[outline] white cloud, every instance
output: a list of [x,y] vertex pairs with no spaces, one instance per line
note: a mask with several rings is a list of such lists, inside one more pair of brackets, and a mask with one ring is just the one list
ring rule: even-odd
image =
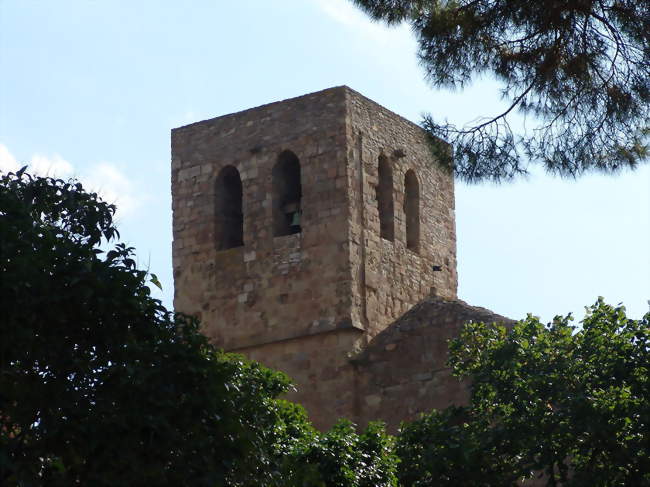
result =
[[373,42],[379,43],[384,47],[396,47],[396,45],[412,44],[413,38],[408,25],[403,23],[397,26],[390,27],[372,20],[362,11],[351,3],[350,0],[315,0],[316,5],[328,16],[332,19],[362,36]]
[[93,191],[95,191],[106,201],[116,204],[119,215],[123,216],[132,214],[142,204],[144,197],[136,190],[132,181],[116,167],[109,163],[99,163],[92,167],[91,170],[80,178],[83,184]]
[[62,179],[67,179],[73,177],[81,182],[86,189],[98,193],[103,200],[117,205],[118,216],[123,217],[132,214],[143,202],[146,198],[141,191],[137,191],[132,181],[113,164],[105,162],[95,164],[84,170],[77,171],[72,164],[59,155],[48,156],[41,154],[35,154],[24,164],[19,163],[6,146],[0,143],[0,171],[7,172],[15,172],[24,165],[28,165],[27,171],[33,175],[56,177]]
[[17,171],[20,167],[16,160],[5,145],[0,144],[0,171],[5,172],[12,172]]
[[40,154],[35,154],[27,161],[20,164],[5,145],[0,143],[0,171],[7,172],[14,172],[20,169],[22,166],[27,165],[30,173],[42,176],[48,176],[60,178],[67,178],[71,177],[74,171],[73,166],[67,161],[57,154],[50,157]]
[[48,176],[66,179],[72,176],[74,172],[73,166],[67,161],[57,154],[56,154],[51,157],[39,154],[35,154],[30,158],[29,167],[30,172],[43,176]]

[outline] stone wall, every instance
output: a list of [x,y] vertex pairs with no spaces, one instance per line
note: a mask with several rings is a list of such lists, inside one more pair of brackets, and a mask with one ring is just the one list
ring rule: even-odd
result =
[[[348,125],[347,130],[350,163],[349,167],[350,219],[350,246],[355,310],[364,312],[370,338],[422,299],[432,294],[449,298],[457,297],[456,245],[454,203],[454,181],[450,173],[439,165],[432,156],[427,136],[420,127],[347,88]],[[379,157],[384,157],[393,172],[394,218],[394,240],[390,241],[380,236],[379,208],[377,202]],[[418,251],[408,249],[406,243],[405,193],[404,188],[405,175],[409,169],[413,171],[419,183],[420,242]],[[441,271],[435,271],[433,266],[440,266]]]
[[288,372],[295,384],[295,390],[290,391],[286,398],[305,406],[315,427],[324,430],[330,428],[340,417],[355,420],[358,398],[356,383],[356,371],[350,361],[353,351],[358,349],[362,335],[358,330],[353,328],[345,330],[338,330],[239,350],[237,351],[272,368]]
[[401,421],[413,420],[422,412],[444,408],[452,404],[464,404],[468,398],[467,384],[452,375],[446,364],[448,356],[448,341],[457,336],[463,324],[469,321],[510,324],[511,320],[483,308],[471,306],[460,300],[449,300],[437,297],[430,297],[419,303],[374,338],[352,361],[355,368],[359,409],[355,418],[357,424],[364,425],[373,420],[381,419],[386,422],[390,431],[395,432]]
[[[200,315],[206,333],[214,342],[227,349],[234,349],[283,340],[350,326],[350,270],[347,248],[348,205],[345,142],[345,95],[340,89],[327,91],[193,124],[172,131],[173,256],[175,285],[175,309]],[[271,172],[280,154],[287,149],[298,157],[301,169],[302,195],[301,233],[281,236],[273,236],[272,181]],[[220,251],[215,244],[215,182],[221,169],[229,165],[235,166],[242,179],[244,225],[243,246]]]
[[[317,427],[329,427],[339,416],[362,422],[389,416],[392,425],[402,411],[390,401],[391,390],[417,394],[408,398],[420,412],[429,402],[404,385],[432,364],[423,351],[413,363],[396,362],[392,368],[375,358],[375,343],[392,334],[392,322],[429,295],[455,299],[457,287],[453,179],[434,159],[422,129],[346,87],[339,87],[185,126],[172,130],[173,261],[175,285],[175,309],[200,316],[204,332],[216,345],[245,355],[293,376],[297,389],[289,398],[305,404]],[[393,200],[379,214],[379,157],[394,177],[381,187]],[[457,392],[448,382],[435,394],[457,398]],[[390,235],[380,233],[380,220],[392,223]],[[410,171],[410,191],[405,188],[406,175]],[[393,209],[389,220],[385,219],[388,206]]]

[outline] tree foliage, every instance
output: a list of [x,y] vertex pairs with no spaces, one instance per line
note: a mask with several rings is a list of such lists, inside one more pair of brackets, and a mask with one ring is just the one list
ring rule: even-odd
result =
[[396,445],[396,452],[400,462],[398,473],[400,485],[406,487],[428,487],[447,486],[468,487],[491,486],[507,486],[517,480],[517,475],[511,467],[508,452],[497,451],[496,445],[490,443],[489,426],[482,417],[473,417],[468,407],[452,406],[442,410],[434,410],[412,422],[403,424]]
[[3,176],[0,185],[0,308],[3,312],[0,321],[0,482],[4,485],[220,485],[241,480],[251,473],[261,479],[270,474],[272,434],[277,415],[273,400],[289,386],[284,375],[213,349],[199,332],[196,320],[167,312],[158,300],[150,298],[146,272],[137,269],[131,248],[119,243],[108,249],[108,243],[119,235],[111,221],[115,208],[83,190],[81,184],[20,174]]
[[346,420],[341,420],[328,431],[322,433],[310,428],[292,441],[288,441],[289,448],[283,458],[281,481],[277,486],[342,487],[397,487],[396,467],[398,460],[394,450],[394,438],[386,433],[382,423],[371,423],[362,433],[357,433],[355,425]]
[[[457,175],[470,182],[488,179],[497,181],[510,179],[527,171],[527,161],[542,164],[549,172],[565,176],[576,176],[590,170],[611,172],[648,161],[650,128],[650,2],[628,0],[352,0],[375,19],[392,23],[409,22],[419,42],[419,58],[429,82],[435,87],[461,88],[487,73],[502,82],[502,96],[510,105],[502,114],[480,118],[463,128],[440,122],[428,114],[422,123],[432,136],[450,141],[454,151],[454,166]],[[519,132],[510,125],[515,110],[532,119],[532,129]],[[451,164],[449,153],[438,147],[437,155]]]
[[450,347],[450,364],[458,376],[471,378],[471,401],[465,408],[432,413],[405,427],[398,441],[398,452],[405,466],[399,473],[406,486],[434,485],[436,480],[445,479],[444,485],[516,485],[515,480],[543,475],[548,486],[650,486],[650,312],[641,320],[627,319],[623,307],[613,307],[600,300],[588,310],[580,329],[571,325],[569,317],[558,317],[546,327],[532,316],[515,324],[510,332],[501,326],[470,322]]

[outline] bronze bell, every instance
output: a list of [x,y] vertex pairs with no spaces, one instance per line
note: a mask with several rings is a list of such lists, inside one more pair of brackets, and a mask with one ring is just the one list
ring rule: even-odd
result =
[[292,216],[290,225],[293,226],[300,226],[300,211],[296,211],[292,213]]

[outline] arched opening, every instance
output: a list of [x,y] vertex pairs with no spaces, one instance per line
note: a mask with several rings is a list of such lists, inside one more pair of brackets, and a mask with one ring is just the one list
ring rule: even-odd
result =
[[302,195],[301,188],[301,172],[299,159],[292,151],[284,151],[279,155],[278,160],[272,171],[272,179],[273,231],[274,236],[281,236],[293,234],[301,232],[301,199]]
[[406,238],[407,248],[416,252],[419,252],[420,228],[419,193],[419,184],[414,171],[410,170],[405,174],[404,208],[406,227]]
[[394,211],[393,188],[393,174],[392,169],[388,160],[385,156],[381,155],[378,162],[378,181],[376,197],[377,201],[380,227],[380,236],[385,239],[390,241],[394,241]]
[[223,250],[231,248],[238,247],[243,245],[243,221],[242,198],[242,184],[239,172],[234,166],[226,166],[220,172],[216,180],[215,187],[215,241],[217,250]]

